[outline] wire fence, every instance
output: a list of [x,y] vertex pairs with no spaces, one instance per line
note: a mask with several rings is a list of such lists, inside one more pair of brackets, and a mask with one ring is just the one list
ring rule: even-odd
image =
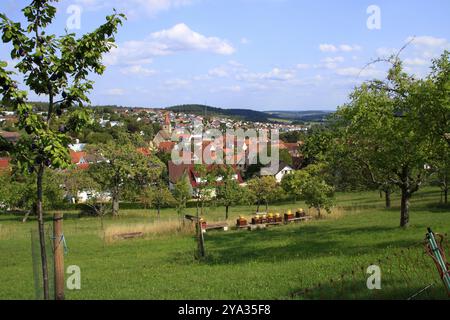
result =
[[[40,244],[39,237],[39,233],[37,227],[31,230],[31,246],[32,260],[34,280],[35,298],[37,300],[44,300],[43,278],[42,265]],[[48,225],[45,230],[45,243],[49,284],[49,297],[52,301],[55,298],[54,293],[54,266],[53,243],[53,231],[52,226]]]
[[[338,300],[342,299],[349,300],[367,300],[371,299],[384,300],[423,300],[448,299],[448,294],[437,269],[431,257],[426,253],[424,243],[423,242],[401,249],[389,250],[390,253],[380,257],[375,262],[363,258],[355,259],[351,270],[312,286],[306,287],[291,294],[291,298],[306,300]],[[370,290],[367,283],[371,274],[366,271],[370,265],[379,266],[381,273],[381,288]],[[448,254],[449,250],[448,242],[444,242],[443,248]]]

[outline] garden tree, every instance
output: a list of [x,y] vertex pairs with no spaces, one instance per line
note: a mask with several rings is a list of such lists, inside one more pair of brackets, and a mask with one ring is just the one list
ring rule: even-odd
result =
[[331,147],[334,141],[334,136],[333,131],[328,127],[323,125],[321,126],[313,126],[306,136],[304,142],[300,147],[300,153],[303,155],[304,159],[303,163],[305,167],[311,164],[319,162],[324,162],[326,156],[328,151]]
[[320,219],[322,210],[323,209],[329,213],[331,212],[331,208],[333,204],[333,199],[334,191],[333,187],[327,184],[323,178],[322,170],[322,166],[318,165],[312,165],[305,169],[303,179],[301,183],[302,196],[306,204],[311,208],[315,208]]
[[176,201],[169,189],[163,181],[160,179],[155,183],[144,187],[139,198],[141,202],[147,207],[153,207],[157,209],[157,217],[160,218],[160,212],[161,208],[174,205]]
[[366,151],[369,149],[378,148],[382,145],[383,141],[367,141],[362,139],[356,141],[346,138],[347,133],[346,128],[347,123],[341,119],[338,114],[332,123],[329,129],[333,131],[333,143],[330,143],[321,158],[322,160],[321,164],[324,165],[328,174],[325,180],[339,190],[348,190],[349,187],[354,190],[363,189],[372,189],[377,188],[380,192],[382,198],[381,190],[385,195],[385,202],[386,208],[391,208],[391,195],[395,189],[395,185],[391,180],[391,176],[387,170],[383,167],[375,167],[371,165],[372,155]]
[[249,190],[253,193],[255,200],[257,204],[257,212],[259,212],[260,206],[264,202],[267,212],[268,208],[269,202],[277,198],[280,192],[280,189],[275,178],[272,176],[263,176],[261,177],[255,178],[248,181],[248,186]]
[[[35,174],[29,175],[24,175],[17,173],[12,175],[8,172],[0,173],[0,203],[1,203],[12,210],[26,210],[27,212],[23,219],[23,223],[27,220],[29,215],[35,214],[36,194],[37,196],[36,189],[37,187]],[[64,202],[64,193],[60,186],[64,183],[60,173],[52,171],[45,171],[43,178],[42,190],[43,204],[43,208],[47,210],[60,208]]]
[[433,176],[441,190],[443,195],[443,203],[448,205],[448,195],[450,187],[450,147],[443,139],[438,140],[434,146],[434,154],[433,159],[430,163],[430,166],[433,173]]
[[367,82],[354,90],[350,97],[351,102],[338,109],[337,117],[345,123],[345,134],[342,140],[360,154],[364,154],[364,158],[370,168],[384,174],[390,181],[401,189],[401,214],[400,223],[401,227],[407,227],[409,223],[409,215],[410,199],[423,183],[428,173],[425,167],[430,159],[432,145],[429,135],[422,134],[423,119],[421,115],[423,106],[427,98],[426,83],[422,80],[417,80],[403,71],[401,61],[394,57],[389,61],[393,64],[385,81],[375,80]]
[[292,143],[296,143],[300,141],[304,141],[305,137],[305,133],[301,131],[291,131],[289,132],[281,133],[280,136],[280,140],[284,141],[282,142]]
[[279,152],[279,158],[280,162],[282,162],[290,166],[293,166],[293,161],[292,157],[287,149],[280,149]]
[[181,219],[184,221],[182,214],[187,205],[187,201],[191,198],[192,192],[192,187],[186,174],[187,173],[184,173],[179,181],[175,184],[173,192],[173,195],[175,199],[177,207],[177,211]]
[[420,128],[423,135],[430,135],[434,145],[438,140],[442,140],[450,145],[450,51],[445,51],[438,59],[434,59],[432,63],[431,71],[425,80],[424,93],[424,98],[422,107],[420,111],[420,117],[427,125]]
[[[32,107],[27,101],[27,91],[18,89],[18,82],[12,79],[13,72],[5,69],[7,62],[0,62],[0,92],[3,104],[11,107],[18,115],[20,128],[25,130],[28,137],[19,141],[12,149],[12,155],[16,160],[17,168],[23,172],[36,173],[36,208],[38,219],[42,266],[44,299],[49,299],[48,277],[43,214],[43,179],[46,168],[58,169],[67,167],[71,163],[67,146],[70,140],[68,135],[69,131],[79,131],[89,120],[89,114],[82,104],[90,102],[87,96],[94,83],[87,79],[90,73],[102,74],[106,67],[102,63],[102,56],[111,49],[115,41],[114,35],[125,16],[116,14],[107,17],[107,21],[96,30],[77,39],[75,34],[65,34],[61,36],[45,33],[56,15],[56,8],[52,6],[53,0],[34,0],[22,10],[27,22],[26,26],[11,20],[4,14],[0,14],[0,27],[3,43],[12,43],[11,58],[16,63],[15,68],[22,76],[25,86],[36,95],[45,97],[49,100],[46,118],[34,112]],[[54,119],[62,115],[64,109],[71,113],[66,117],[65,125],[56,129],[51,125]]]
[[228,220],[229,216],[229,207],[237,205],[241,201],[242,193],[242,189],[235,178],[236,172],[230,167],[219,167],[217,172],[217,176],[223,178],[218,184],[216,190],[216,196],[220,204],[225,205],[225,219]]
[[91,164],[89,168],[89,174],[100,187],[102,192],[107,192],[111,195],[113,216],[118,216],[119,212],[119,203],[122,196],[128,192],[135,193],[135,189],[152,184],[161,174],[162,170],[162,166],[160,162],[156,157],[144,155],[138,151],[131,138],[127,135],[121,135],[118,140],[108,142],[107,144],[101,144],[90,147],[88,153],[94,155],[95,163]]
[[306,180],[308,173],[304,170],[297,170],[283,177],[281,184],[282,189],[288,194],[292,195],[294,198],[294,202],[296,202],[298,198],[302,197],[303,193],[304,181]]

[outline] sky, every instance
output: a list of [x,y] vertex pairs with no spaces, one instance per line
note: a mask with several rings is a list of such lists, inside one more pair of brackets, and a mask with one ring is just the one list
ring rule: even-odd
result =
[[[196,103],[228,108],[248,108],[256,110],[333,110],[346,102],[353,88],[368,79],[385,77],[387,65],[382,63],[366,65],[375,59],[388,57],[410,42],[407,48],[400,53],[407,71],[422,78],[428,73],[431,59],[438,57],[445,49],[450,49],[450,0],[341,0],[126,0],[62,0],[57,5],[57,17],[49,31],[61,34],[67,28],[78,35],[94,30],[114,8],[126,14],[128,19],[120,29],[117,38],[118,47],[104,58],[107,69],[103,76],[92,76],[96,87],[89,95],[93,104],[109,104],[140,107],[167,107],[172,105]],[[15,20],[23,20],[20,9],[31,0],[0,0],[0,11]],[[0,59],[10,61],[8,45],[0,44]],[[42,100],[46,97],[29,96],[33,100]]]

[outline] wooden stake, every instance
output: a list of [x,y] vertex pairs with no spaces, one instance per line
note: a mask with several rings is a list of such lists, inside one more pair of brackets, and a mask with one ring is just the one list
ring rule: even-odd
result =
[[55,300],[65,300],[64,290],[65,286],[64,271],[64,256],[63,221],[63,216],[60,212],[54,215],[53,223],[54,249],[54,262],[55,292]]

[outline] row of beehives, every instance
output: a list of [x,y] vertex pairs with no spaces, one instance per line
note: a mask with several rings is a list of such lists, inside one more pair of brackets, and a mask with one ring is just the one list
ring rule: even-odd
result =
[[292,221],[302,220],[307,217],[306,212],[302,209],[298,209],[295,214],[289,209],[283,216],[279,213],[257,214],[249,220],[242,216],[237,219],[237,227],[245,227],[251,225],[273,224],[277,224],[288,223]]

